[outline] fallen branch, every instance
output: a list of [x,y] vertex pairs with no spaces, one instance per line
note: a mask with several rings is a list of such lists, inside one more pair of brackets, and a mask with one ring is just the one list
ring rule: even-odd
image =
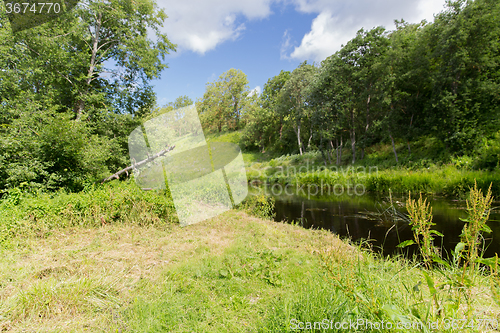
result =
[[154,155],[150,156],[146,159],[136,163],[126,168],[121,170],[110,176],[102,180],[101,184],[105,182],[109,181],[113,179],[119,179],[120,174],[127,173],[128,176],[128,171],[135,169],[140,166],[147,163],[152,161],[164,155],[169,152],[175,148],[175,146],[169,146],[169,147],[161,151]]

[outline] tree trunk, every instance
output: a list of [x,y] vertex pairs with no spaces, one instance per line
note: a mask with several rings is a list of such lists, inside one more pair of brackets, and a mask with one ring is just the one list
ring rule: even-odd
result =
[[352,159],[352,163],[353,165],[356,161],[356,146],[355,135],[355,131],[353,127],[351,130],[350,136],[351,142]]
[[79,96],[81,97],[76,101],[74,108],[75,116],[75,120],[80,120],[83,113],[83,110],[85,106],[84,96],[87,95],[90,89],[90,84],[93,79],[92,77],[94,73],[98,49],[99,40],[100,36],[100,30],[102,23],[102,13],[98,13],[96,19],[95,34],[92,38],[92,44],[91,59],[90,64],[87,75],[86,84],[86,89],[84,94]]
[[395,155],[396,161],[397,164],[398,162],[398,157],[395,147],[395,143],[392,135],[390,134],[389,134],[391,139],[393,151]]
[[102,180],[101,183],[114,179],[119,179],[120,174],[127,173],[128,176],[128,171],[132,170],[144,164],[152,161],[157,158],[162,156],[169,152],[175,148],[175,146],[171,146],[151,156],[148,156],[148,158],[139,162],[136,162],[132,165],[126,168],[121,170],[110,176]]
[[352,164],[354,164],[356,160],[356,138],[355,131],[354,114],[354,110],[351,110],[351,125],[350,138],[351,142],[352,158]]
[[340,144],[339,146],[338,138],[336,138],[336,165],[340,165],[341,163],[342,158],[342,154],[343,140],[341,135],[340,140]]
[[340,164],[339,163],[339,158],[338,154],[339,156],[338,145],[338,138],[334,139],[336,140],[335,152],[336,156],[336,165]]
[[300,155],[303,155],[302,144],[300,137],[300,132],[301,126],[300,122],[298,122],[296,131],[295,131],[297,136],[298,142],[298,144]]
[[[327,166],[327,160],[325,154],[325,150],[323,148],[323,136],[320,136],[320,143],[319,148],[322,155],[323,161],[324,161],[324,165]],[[328,160],[329,160],[328,145],[327,148],[326,155],[328,156]]]
[[[329,150],[331,154],[331,158],[333,158],[333,151],[334,149],[333,144],[331,139],[329,140],[330,146]],[[330,155],[329,157],[329,162],[330,160]],[[331,162],[330,163],[331,165]]]
[[313,135],[312,130],[312,125],[311,123],[310,132],[310,136],[308,140],[307,150],[308,149],[309,151],[310,147],[311,141]]
[[339,149],[339,159],[338,164],[340,165],[342,161],[343,144],[343,137],[341,136],[340,144]]

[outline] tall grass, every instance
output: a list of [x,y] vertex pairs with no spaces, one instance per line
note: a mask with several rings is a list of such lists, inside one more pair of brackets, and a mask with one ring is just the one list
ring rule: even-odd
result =
[[[407,207],[411,221],[413,233],[425,266],[421,272],[433,301],[432,313],[438,318],[462,316],[469,320],[473,317],[474,299],[474,289],[481,288],[485,284],[479,283],[481,275],[486,275],[488,284],[498,282],[498,257],[483,259],[483,253],[480,249],[482,232],[492,232],[486,223],[488,219],[492,201],[491,186],[485,197],[475,184],[470,190],[467,202],[467,209],[468,217],[462,231],[461,240],[456,246],[451,258],[445,258],[434,249],[433,242],[433,235],[444,236],[431,228],[432,224],[432,212],[425,200],[420,199],[416,201],[409,198]],[[492,288],[490,297],[494,299],[498,297],[496,288]],[[413,244],[413,241],[405,241],[399,245],[403,247]],[[441,273],[441,277],[432,277],[434,272]],[[490,274],[484,274],[489,265]],[[436,268],[430,264],[437,264]]]
[[366,192],[379,193],[392,193],[405,194],[410,192],[442,195],[452,197],[465,197],[476,181],[479,189],[486,192],[492,183],[491,191],[493,195],[500,195],[500,171],[487,171],[463,169],[454,165],[433,165],[429,167],[416,168],[405,166],[386,168],[376,165],[365,166],[361,165],[345,165],[339,166],[322,164],[315,154],[309,153],[302,156],[286,156],[262,163],[255,163],[248,168],[247,173],[249,179],[267,183],[274,183],[300,185],[331,186],[340,185],[347,187],[362,186]]
[[24,194],[18,189],[11,190],[4,200],[0,201],[0,243],[4,243],[17,236],[37,235],[42,236],[54,229],[73,226],[83,226],[90,227],[101,226],[113,223],[126,223],[138,225],[153,225],[160,226],[177,221],[174,204],[168,192],[164,191],[144,191],[137,187],[132,180],[124,182],[113,182],[103,185],[94,185],[79,193],[67,193],[63,192],[51,193]]

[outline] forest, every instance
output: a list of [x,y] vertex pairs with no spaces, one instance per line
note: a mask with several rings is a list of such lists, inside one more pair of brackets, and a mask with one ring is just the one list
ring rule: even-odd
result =
[[[23,28],[23,22],[13,23],[0,2],[0,332],[247,332],[346,331],[346,323],[355,322],[357,331],[418,332],[480,332],[497,330],[500,313],[500,262],[496,250],[500,231],[496,206],[500,189],[500,8],[498,0],[449,0],[433,22],[396,20],[394,30],[378,27],[360,29],[354,38],[320,63],[302,62],[296,69],[270,77],[261,92],[250,89],[246,73],[232,67],[206,86],[203,96],[180,96],[165,105],[159,105],[152,82],[168,71],[167,57],[178,48],[161,29],[167,16],[154,0],[70,0],[73,9],[44,23]],[[288,221],[277,219],[279,197],[250,192],[244,201],[221,208],[222,213],[183,227],[169,186],[141,189],[129,171],[138,165],[129,156],[129,134],[164,113],[195,105],[211,155],[214,141],[240,145],[245,167],[232,172],[246,171],[249,188],[316,188],[315,196],[297,194],[288,203],[296,204],[296,218]],[[205,211],[222,203],[209,186],[194,189],[184,186],[194,199],[184,204]],[[318,195],[318,184],[364,191],[350,197]],[[331,229],[304,225],[308,217],[315,223],[324,217],[342,221]],[[394,237],[394,252],[385,256],[383,250],[389,236]],[[163,147],[141,163],[170,152],[175,147]],[[221,187],[230,194],[229,177],[223,170]],[[448,217],[432,210],[446,204]],[[371,239],[371,231],[383,231],[379,240]],[[440,227],[438,219],[447,223],[446,235]],[[355,241],[350,234],[368,231]],[[349,231],[347,219],[355,221]]]
[[500,27],[497,23],[499,5],[494,1],[457,1],[448,3],[448,8],[437,15],[433,23],[422,22],[415,24],[395,20],[396,30],[389,31],[382,27],[358,31],[357,35],[337,52],[318,64],[303,63],[292,72],[283,71],[267,81],[260,96],[248,96],[244,73],[233,69],[223,74],[218,81],[207,85],[206,93],[197,105],[205,121],[205,127],[214,131],[242,129],[242,144],[249,149],[275,152],[278,156],[284,154],[302,154],[307,151],[321,151],[325,162],[341,164],[343,148],[349,148],[351,164],[363,159],[367,148],[382,143],[391,143],[395,161],[399,162],[394,142],[404,143],[410,155],[413,142],[424,137],[431,137],[440,142],[449,156],[466,156],[471,158],[476,168],[492,169],[498,166],[499,94],[499,43]]
[[[500,98],[499,4],[489,0],[465,1],[448,2],[448,8],[437,15],[433,23],[422,22],[415,24],[397,20],[395,31],[377,27],[370,30],[360,29],[355,37],[334,54],[318,64],[304,62],[291,72],[284,71],[269,79],[260,95],[249,91],[247,76],[241,70],[230,69],[213,82],[207,83],[205,94],[197,99],[196,104],[206,134],[239,131],[241,147],[249,151],[271,152],[273,156],[320,151],[325,163],[353,163],[364,159],[367,149],[382,143],[391,143],[395,161],[399,162],[395,144],[404,144],[411,155],[413,143],[422,138],[432,138],[442,145],[445,156],[466,159],[474,168],[492,170],[498,166],[500,150],[499,122]],[[6,16],[1,17],[0,86],[0,190],[22,187],[32,189],[77,191],[127,166],[127,135],[144,120],[167,111],[194,103],[189,96],[181,96],[174,102],[159,108],[150,84],[167,66],[163,58],[176,48],[158,29],[166,14],[148,0],[114,10],[114,1],[107,4],[91,2],[66,14],[64,20],[57,20],[13,34],[9,29]],[[146,24],[156,31],[155,42],[147,38]]]

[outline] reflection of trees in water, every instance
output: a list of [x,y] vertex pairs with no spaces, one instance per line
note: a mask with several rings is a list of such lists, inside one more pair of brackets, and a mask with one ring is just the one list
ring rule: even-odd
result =
[[[396,246],[404,240],[413,239],[411,228],[404,218],[406,213],[403,205],[395,207],[397,211],[392,216],[386,211],[390,206],[388,202],[383,203],[373,202],[348,202],[344,201],[328,202],[317,200],[307,200],[303,199],[295,200],[288,198],[276,199],[276,220],[300,223],[304,228],[322,228],[330,231],[342,237],[350,237],[355,241],[361,238],[369,238],[373,240],[371,244],[375,250],[382,251],[384,255],[397,253],[398,249]],[[435,208],[434,217],[436,224],[436,229],[445,235],[442,241],[443,250],[450,252],[458,242],[463,223],[459,220],[465,213],[444,200],[437,199],[432,201]],[[500,224],[491,221],[490,225],[494,232],[486,236],[488,248],[488,252],[494,253],[500,251],[500,244],[491,241],[496,235],[500,240]],[[500,220],[500,214],[496,214],[491,216],[491,220]],[[441,247],[441,240],[437,240],[437,244]],[[407,253],[411,256],[411,250]]]

